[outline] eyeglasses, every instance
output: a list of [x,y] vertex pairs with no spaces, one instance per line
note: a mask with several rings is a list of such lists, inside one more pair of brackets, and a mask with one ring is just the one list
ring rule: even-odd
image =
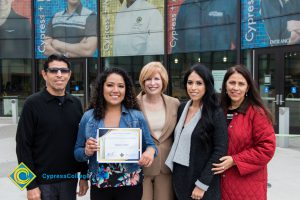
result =
[[54,74],[57,74],[59,70],[61,73],[61,74],[65,74],[70,73],[71,70],[69,68],[65,68],[51,67],[52,68],[47,68],[46,71],[47,72]]

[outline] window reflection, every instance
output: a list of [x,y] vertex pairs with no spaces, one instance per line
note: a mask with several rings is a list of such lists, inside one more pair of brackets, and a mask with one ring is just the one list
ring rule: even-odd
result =
[[14,98],[19,99],[19,112],[21,112],[25,98],[32,93],[31,88],[31,82],[32,84],[31,75],[31,60],[27,59],[16,59],[14,60],[0,60],[0,81],[1,79],[0,90],[1,94],[0,101],[0,115],[11,115],[11,107],[10,100]]
[[[170,83],[171,91],[171,95],[181,100],[186,100],[187,98],[183,84],[183,77],[186,70],[194,64],[198,62],[203,64],[207,66],[212,70],[213,74],[218,74],[218,76],[214,76],[215,81],[215,85],[217,84],[221,84],[223,78],[219,76],[220,72],[224,73],[224,70],[227,70],[227,68],[234,65],[236,60],[236,55],[235,51],[221,51],[219,52],[214,52],[196,53],[176,54],[170,55],[169,59],[170,67],[171,78]],[[215,89],[219,90],[219,87]]]
[[289,107],[290,115],[290,133],[298,133],[299,131],[300,106],[300,96],[299,92],[300,86],[300,52],[289,52],[285,54],[285,84],[284,88],[285,104],[286,107]]

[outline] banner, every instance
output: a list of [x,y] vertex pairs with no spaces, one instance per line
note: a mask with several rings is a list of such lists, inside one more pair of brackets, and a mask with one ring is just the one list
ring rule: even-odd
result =
[[236,48],[236,28],[237,0],[184,0],[186,1],[178,0],[168,0],[168,53],[179,53],[196,52],[211,51],[232,50]]
[[178,38],[178,34],[176,30],[176,23],[177,17],[179,10],[180,6],[183,2],[185,0],[169,0],[168,3],[168,20],[167,18],[168,24],[167,28],[168,32],[168,51],[169,55],[172,51],[172,48],[176,46],[177,44]]
[[35,48],[36,54],[36,58],[44,58],[52,54],[60,54],[69,57],[97,57],[97,43],[98,45],[97,36],[97,0],[63,0],[65,1],[57,0],[35,0],[35,36],[36,44]]
[[30,0],[19,0],[18,3],[11,1],[1,1],[0,11],[1,13],[0,21],[2,21],[0,28],[0,58],[8,59],[11,58],[31,58],[31,4]]
[[300,42],[300,0],[263,0],[259,1],[249,0],[242,0],[241,5],[242,20],[241,35],[241,43],[242,49],[263,47],[276,46],[299,44]]
[[131,1],[121,0],[101,0],[101,9],[100,13],[101,25],[100,29],[101,31],[101,53],[102,57],[119,56],[153,55],[162,55],[164,52],[164,22],[163,18],[164,14],[164,1],[158,0],[135,0]]

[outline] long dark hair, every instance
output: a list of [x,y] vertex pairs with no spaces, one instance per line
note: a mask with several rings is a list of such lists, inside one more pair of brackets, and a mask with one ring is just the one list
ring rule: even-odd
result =
[[136,99],[136,94],[134,89],[133,84],[127,73],[122,69],[114,67],[113,68],[109,68],[105,70],[105,71],[98,75],[95,89],[92,95],[91,96],[90,104],[88,108],[89,109],[94,109],[94,118],[98,120],[104,118],[106,109],[106,101],[104,97],[103,92],[104,83],[105,83],[108,76],[112,74],[117,74],[121,76],[124,80],[125,84],[125,96],[123,102],[122,100],[122,105],[123,105],[128,109],[135,109],[140,110]]
[[222,84],[221,99],[221,105],[225,112],[227,112],[228,108],[231,104],[231,100],[229,96],[227,95],[226,90],[226,83],[229,78],[232,74],[237,73],[241,74],[246,80],[249,88],[248,87],[247,95],[246,95],[244,100],[240,106],[239,109],[241,112],[245,113],[249,105],[252,105],[259,108],[263,110],[270,122],[273,122],[273,118],[271,113],[270,112],[265,106],[261,98],[258,90],[253,79],[252,78],[251,74],[247,68],[245,66],[241,65],[236,65],[234,66],[229,68],[226,73]]
[[197,63],[198,64],[195,64],[185,73],[184,78],[184,86],[187,93],[187,84],[189,75],[193,72],[197,73],[203,80],[205,84],[205,88],[206,88],[204,96],[202,98],[202,115],[200,121],[202,125],[203,130],[200,130],[203,134],[200,135],[200,139],[202,144],[207,148],[205,149],[210,149],[212,146],[212,140],[214,128],[214,123],[213,119],[213,115],[219,106],[218,102],[218,98],[216,92],[214,88],[214,80],[211,71],[205,66],[201,64]]

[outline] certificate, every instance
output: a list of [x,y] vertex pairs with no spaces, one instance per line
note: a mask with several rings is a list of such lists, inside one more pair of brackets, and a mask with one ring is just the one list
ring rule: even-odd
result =
[[97,151],[97,161],[100,163],[136,163],[140,160],[141,156],[142,148],[142,133],[141,129],[137,128],[99,128],[97,132],[97,139],[101,149]]

